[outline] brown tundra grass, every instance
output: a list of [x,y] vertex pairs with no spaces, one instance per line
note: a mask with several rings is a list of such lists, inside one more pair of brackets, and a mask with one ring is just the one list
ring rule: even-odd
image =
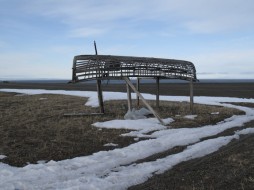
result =
[[[1,141],[0,148],[0,154],[8,156],[2,162],[15,166],[23,166],[29,163],[35,163],[40,160],[61,160],[80,156],[89,155],[99,151],[128,146],[130,144],[135,142],[133,138],[119,136],[123,133],[129,132],[128,130],[120,129],[100,129],[92,126],[93,122],[104,121],[115,119],[122,119],[127,110],[127,100],[105,102],[106,115],[97,116],[65,117],[64,113],[71,113],[86,112],[84,113],[98,112],[100,109],[89,107],[84,105],[88,98],[63,95],[53,95],[49,94],[35,95],[22,95],[14,93],[6,93],[0,92],[0,137]],[[169,125],[174,128],[187,127],[197,127],[209,124],[214,124],[236,114],[243,114],[238,110],[215,106],[199,105],[195,103],[194,111],[198,116],[193,120],[182,118],[189,113],[189,104],[186,102],[172,102],[160,101],[160,108],[156,110],[162,118],[172,117],[175,121]],[[114,143],[119,145],[116,147],[110,147],[102,146],[107,143]],[[154,108],[155,102],[149,101]],[[216,115],[212,115],[213,112],[220,112]]]

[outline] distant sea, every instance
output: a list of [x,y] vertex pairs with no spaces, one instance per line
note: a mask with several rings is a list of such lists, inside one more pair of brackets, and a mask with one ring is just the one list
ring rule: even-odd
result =
[[[63,79],[59,80],[55,79],[52,80],[50,79],[26,80],[14,80],[0,79],[0,82],[4,82],[27,83],[67,83],[71,80]],[[254,83],[254,79],[199,79],[199,83]],[[167,79],[163,79],[159,81],[162,83],[188,83],[188,81],[181,80],[177,80],[171,79],[172,80]],[[125,82],[122,80],[108,80],[110,81],[104,80],[103,83],[116,84],[120,84]],[[141,83],[155,83],[155,80],[151,79],[143,79],[142,78]],[[86,83],[95,83],[94,79],[90,81],[86,81]],[[136,81],[136,80],[132,80],[134,84]]]

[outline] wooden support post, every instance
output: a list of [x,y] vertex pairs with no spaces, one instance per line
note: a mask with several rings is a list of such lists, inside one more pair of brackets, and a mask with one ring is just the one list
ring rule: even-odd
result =
[[98,99],[100,108],[100,112],[103,113],[105,113],[104,109],[103,98],[102,90],[101,85],[101,80],[97,80],[97,87]]
[[[136,85],[137,91],[140,91],[140,79],[141,78],[137,77],[137,81]],[[140,105],[139,98],[138,94],[136,97],[137,101],[137,107],[141,106]]]
[[193,102],[194,104],[193,97],[193,79],[191,79],[190,82],[190,111],[192,115],[193,113]]
[[130,110],[131,112],[132,108],[132,104],[131,91],[130,86],[126,83],[127,92],[128,106],[128,110]]
[[[103,97],[101,85],[101,80],[99,79],[97,79],[97,87],[98,99],[100,108],[100,112],[103,113],[105,113],[103,99]],[[96,57],[96,64],[97,62],[97,57],[98,53],[97,50],[96,43],[94,40],[94,45]],[[100,70],[98,67],[99,73],[99,77],[100,75]]]
[[132,88],[132,89],[139,97],[145,105],[153,114],[159,121],[162,125],[166,125],[165,124],[159,116],[153,109],[146,101],[140,92],[138,91],[137,90],[133,84],[131,82],[128,77],[123,77],[126,82],[127,85]]
[[95,40],[94,42],[95,54],[98,55],[97,48]]
[[156,84],[157,88],[156,95],[156,107],[159,108],[159,97],[160,93],[159,80],[160,80],[159,77],[156,77]]
[[73,61],[72,74],[72,83],[75,83],[77,79],[76,76],[76,58],[74,57]]

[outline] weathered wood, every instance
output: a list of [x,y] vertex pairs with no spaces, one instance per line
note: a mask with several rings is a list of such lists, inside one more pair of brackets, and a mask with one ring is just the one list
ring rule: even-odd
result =
[[153,114],[159,121],[162,125],[166,125],[165,124],[159,116],[154,110],[147,102],[139,91],[137,91],[137,90],[134,85],[133,85],[129,79],[130,78],[124,77],[123,79],[125,80],[127,85],[136,93],[145,105]]
[[156,77],[156,89],[157,87],[156,92],[156,107],[159,108],[159,98],[160,92],[159,79],[160,81],[159,77]]
[[131,112],[132,108],[132,104],[131,91],[130,87],[126,82],[127,94],[128,107],[128,111],[129,109]]
[[[103,97],[101,85],[101,81],[98,76],[99,76],[100,76],[100,72],[102,71],[98,70],[99,74],[99,75],[96,74],[97,82],[97,91],[99,104],[100,108],[100,112],[103,113],[105,113],[103,99]],[[95,40],[94,42],[95,54],[95,64],[98,65],[98,54]],[[90,62],[89,60],[88,63]]]
[[190,111],[192,115],[193,113],[193,106],[194,102],[193,97],[193,81],[191,78],[190,83]]
[[95,54],[96,55],[98,55],[97,48],[95,40],[94,42]]
[[77,80],[76,76],[77,70],[76,66],[77,68],[75,56],[73,60],[72,74],[72,81],[74,84]]
[[[136,86],[137,89],[140,93],[140,79],[141,78],[137,77],[137,81]],[[140,96],[136,95],[137,105],[138,108],[140,105],[139,97]]]
[[97,87],[98,99],[100,108],[100,112],[103,113],[105,113],[104,108],[103,97],[101,85],[101,80],[97,80]]
[[[97,50],[96,43],[94,40],[95,52],[96,55],[79,55],[74,57],[73,64],[73,74],[72,81],[73,83],[90,80],[97,80],[98,97],[100,106],[101,112],[104,113],[103,99],[102,95],[101,84],[98,83],[99,80],[122,79],[131,77],[144,78],[156,78],[157,87],[156,98],[156,106],[159,107],[159,79],[175,79],[186,80],[191,81],[190,88],[190,108],[193,113],[193,84],[191,83],[198,81],[196,77],[196,70],[194,64],[188,61],[181,60],[167,59],[156,58],[140,57],[120,56],[102,55],[98,55]],[[128,98],[128,106],[130,110],[132,108],[131,99],[130,88],[127,84]],[[139,98],[141,99],[139,86],[137,86],[136,95],[137,93],[137,103],[139,106]],[[157,115],[156,113],[153,115]]]
[[[123,77],[138,77],[142,78],[151,77],[158,77],[162,79],[175,79],[190,80],[191,77],[196,82],[196,73],[195,66],[191,62],[180,60],[155,58],[139,57],[116,56],[104,55],[80,55],[74,57],[73,75],[76,82],[93,79],[120,79]],[[95,45],[95,50],[97,53],[97,49]]]

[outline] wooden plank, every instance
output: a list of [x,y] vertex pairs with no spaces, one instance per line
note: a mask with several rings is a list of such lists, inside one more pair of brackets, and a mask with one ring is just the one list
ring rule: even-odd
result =
[[103,113],[105,113],[103,101],[103,97],[101,85],[101,80],[97,80],[97,87],[98,99],[100,108],[100,112]]
[[165,124],[159,116],[148,103],[144,98],[140,92],[138,91],[137,90],[133,84],[131,82],[128,77],[124,77],[122,78],[126,81],[126,85],[127,83],[130,88],[131,86],[131,88],[139,97],[145,105],[153,114],[159,121],[162,125],[166,125]]
[[132,104],[131,91],[130,87],[126,82],[127,94],[128,106],[128,110],[132,110]]

